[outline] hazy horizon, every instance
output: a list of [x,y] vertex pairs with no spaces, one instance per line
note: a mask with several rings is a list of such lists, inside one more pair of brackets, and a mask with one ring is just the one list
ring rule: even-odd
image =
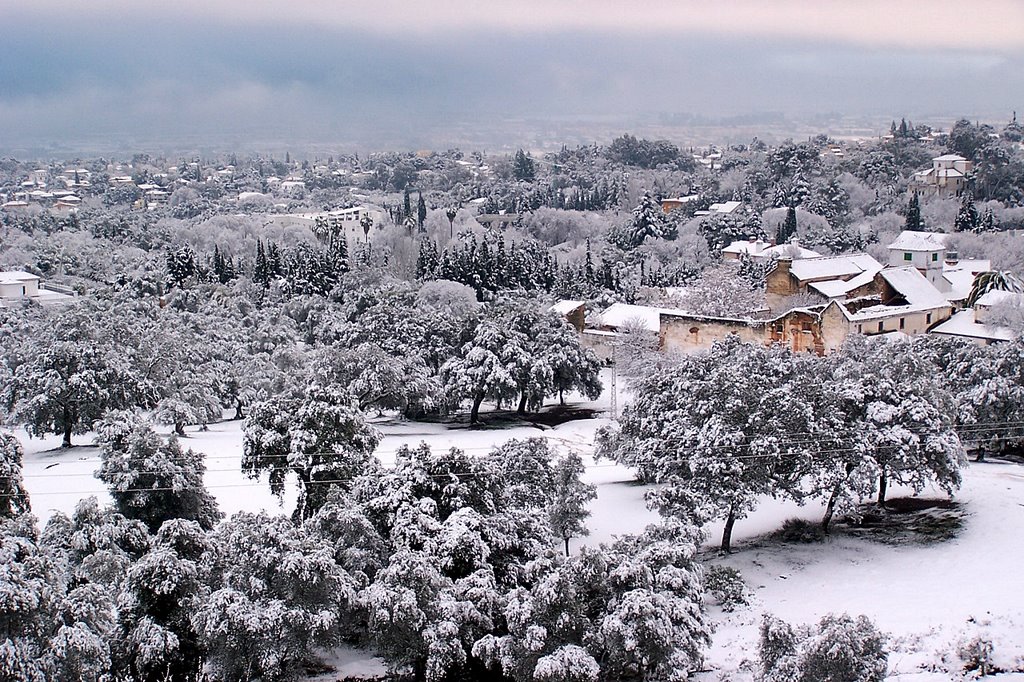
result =
[[717,3],[647,0],[628,10],[605,0],[490,4],[466,0],[444,0],[428,6],[388,0],[372,6],[314,0],[289,6],[264,1],[203,3],[183,0],[162,9],[119,0],[84,3],[56,0],[43,7],[16,6],[4,0],[0,39],[0,152],[196,148],[246,149],[256,145],[349,145],[355,149],[527,145],[560,130],[568,137],[596,141],[614,131],[657,129],[668,121],[680,129],[733,117],[791,121],[795,133],[807,119],[881,121],[902,117],[952,122],[959,117],[1007,121],[1024,91],[1024,36],[1024,6],[1005,0],[977,2],[969,8],[939,0],[926,14],[869,0],[855,6],[787,0],[765,7],[751,0]]

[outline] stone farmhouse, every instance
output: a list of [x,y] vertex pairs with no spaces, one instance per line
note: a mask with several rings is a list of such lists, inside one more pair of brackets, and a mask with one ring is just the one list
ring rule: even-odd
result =
[[[779,259],[766,279],[767,315],[728,317],[698,315],[681,309],[619,304],[589,318],[581,333],[585,344],[606,360],[611,358],[623,332],[646,333],[663,350],[683,352],[705,349],[731,333],[750,343],[783,344],[794,351],[824,354],[838,349],[850,334],[914,336],[932,331],[950,319],[958,302],[967,296],[960,285],[988,266],[987,262],[950,260],[945,250],[945,235],[904,232],[890,246],[889,266],[884,266],[868,254]],[[581,301],[558,302],[552,309],[572,319],[578,329]]]

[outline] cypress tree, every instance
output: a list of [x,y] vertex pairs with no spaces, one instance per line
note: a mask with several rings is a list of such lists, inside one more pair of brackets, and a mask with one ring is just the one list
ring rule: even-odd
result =
[[923,231],[923,224],[921,216],[918,193],[914,192],[908,204],[906,214],[906,229],[914,231]]
[[417,220],[418,228],[422,231],[427,214],[427,208],[421,192],[418,194],[417,207]]

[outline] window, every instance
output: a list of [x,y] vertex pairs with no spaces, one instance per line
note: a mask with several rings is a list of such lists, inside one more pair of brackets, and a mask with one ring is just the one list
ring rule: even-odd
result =
[[926,324],[931,324],[932,316],[931,312],[926,315]]
[[932,253],[932,258],[930,259],[934,262],[938,261],[938,253]]
[[810,322],[802,322],[802,323],[801,327],[803,332],[810,332],[811,330],[811,326]]
[[878,332],[883,332],[884,330],[883,321],[879,321],[878,324]]
[[858,333],[862,333],[863,332],[862,325],[858,324],[857,327],[857,331]]
[[913,253],[905,252],[903,257],[904,261],[912,261],[913,257]]
[[900,318],[899,321],[899,329],[902,330],[905,328],[905,318]]

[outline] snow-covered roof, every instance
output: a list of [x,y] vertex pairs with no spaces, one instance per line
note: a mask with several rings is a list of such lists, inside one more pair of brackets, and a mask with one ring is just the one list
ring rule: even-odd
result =
[[728,214],[733,212],[741,205],[741,201],[727,201],[725,202],[711,204],[709,207],[709,211],[713,213]]
[[0,284],[14,284],[32,281],[38,281],[40,278],[36,275],[23,271],[5,271],[0,273]]
[[695,200],[699,198],[699,195],[695,194],[691,194],[691,195],[676,197],[662,199],[662,203],[670,202],[677,203],[688,203]]
[[722,249],[723,253],[732,254],[746,254],[754,256],[760,255],[767,249],[771,247],[770,243],[759,239],[754,241],[746,240],[740,240],[734,241]]
[[948,300],[953,301],[959,301],[965,299],[969,296],[975,277],[975,273],[967,269],[963,270],[947,270],[943,272],[943,279],[949,283],[950,289],[945,295]]
[[949,236],[947,233],[938,233],[904,230],[888,247],[888,249],[906,251],[944,251],[946,247],[946,242]]
[[967,159],[959,155],[955,154],[948,154],[932,158],[933,161],[966,161]]
[[573,300],[561,300],[553,304],[549,309],[549,311],[554,312],[560,315],[566,315],[585,305],[585,302]]
[[948,320],[936,326],[929,333],[978,339],[1002,341],[1008,341],[1014,339],[1014,333],[1008,328],[984,324],[976,321],[974,309],[967,309],[955,314]]
[[978,307],[988,307],[1010,302],[1015,302],[1019,303],[1024,302],[1024,294],[1003,290],[990,290],[977,299],[975,305]]
[[851,255],[831,256],[794,260],[790,266],[790,270],[799,280],[834,279],[858,275],[867,272],[876,273],[882,269],[882,265],[868,254],[849,254]]
[[911,267],[904,267],[900,268],[887,268],[882,270],[880,274],[885,281],[905,298],[908,304],[916,308],[927,309],[948,306],[948,301],[936,287],[915,268]]
[[869,283],[873,280],[876,273],[871,271],[866,271],[848,280],[837,279],[809,283],[808,287],[817,291],[828,298],[841,298],[846,296],[850,292]]
[[764,250],[762,256],[769,257],[775,256],[780,257],[788,257],[794,260],[812,258],[817,258],[823,256],[820,253],[800,246],[796,243],[789,243],[772,246]]
[[615,303],[600,314],[598,318],[600,326],[621,328],[636,322],[649,331],[656,332],[660,331],[660,315],[665,314],[687,315],[685,311],[674,309],[660,308],[649,306],[640,306],[621,303]]

